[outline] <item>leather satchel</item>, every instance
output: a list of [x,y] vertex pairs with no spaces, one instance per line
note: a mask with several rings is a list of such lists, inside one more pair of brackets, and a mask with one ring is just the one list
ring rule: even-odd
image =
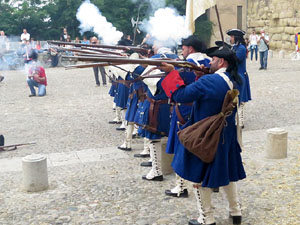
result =
[[238,98],[239,92],[236,88],[228,91],[225,96],[221,111],[220,113],[206,118],[197,122],[196,123],[181,130],[177,133],[180,141],[185,148],[206,163],[211,163],[214,159],[220,141],[220,137],[223,129],[226,125],[226,118],[231,115],[233,111],[236,107],[238,103]]

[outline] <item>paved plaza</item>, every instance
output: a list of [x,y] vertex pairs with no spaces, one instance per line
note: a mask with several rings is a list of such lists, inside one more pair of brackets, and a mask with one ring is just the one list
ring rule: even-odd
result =
[[[115,148],[122,143],[124,133],[116,130],[117,125],[109,125],[108,121],[114,118],[112,107],[112,98],[108,95],[109,87],[96,87],[92,68],[71,70],[60,68],[48,68],[46,72],[48,80],[47,96],[28,98],[30,93],[23,71],[0,71],[0,75],[5,75],[5,80],[0,85],[1,112],[0,133],[5,135],[6,144],[22,143],[36,141],[36,145],[21,147],[14,151],[0,153],[0,225],[56,225],[60,224],[77,225],[103,224],[108,225],[186,225],[189,219],[199,216],[191,186],[189,189],[190,197],[181,199],[164,196],[164,190],[174,186],[175,174],[166,175],[163,182],[150,182],[141,179],[150,169],[138,166],[143,160],[132,156],[142,150],[142,139],[134,139],[132,152],[124,152]],[[300,225],[300,74],[300,61],[281,59],[274,52],[274,58],[269,60],[268,70],[258,70],[259,63],[247,64],[253,100],[245,106],[245,127],[243,131],[243,150],[242,155],[247,178],[239,183],[239,191],[243,214],[243,225]],[[33,153],[44,154],[47,158],[48,162],[49,190],[28,194],[22,190],[22,157]],[[265,159],[266,130],[275,127],[285,128],[288,132],[288,157],[284,159]],[[221,188],[219,193],[213,193],[213,200],[217,225],[229,225],[227,203]]]

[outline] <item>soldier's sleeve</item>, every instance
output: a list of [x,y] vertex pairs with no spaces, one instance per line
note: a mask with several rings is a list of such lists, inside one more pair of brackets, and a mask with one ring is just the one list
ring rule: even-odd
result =
[[176,70],[173,70],[166,76],[162,82],[162,86],[166,94],[170,99],[172,95],[172,94],[181,87],[185,85],[184,81],[183,80],[179,74],[180,73]]

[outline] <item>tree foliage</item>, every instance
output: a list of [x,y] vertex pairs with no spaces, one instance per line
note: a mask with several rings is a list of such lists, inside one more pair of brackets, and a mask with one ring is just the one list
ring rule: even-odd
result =
[[[7,0],[0,0],[0,30],[4,30],[8,36],[18,36],[22,33],[22,29],[26,28],[33,38],[40,40],[58,39],[64,27],[66,27],[72,39],[75,39],[76,36],[81,36],[79,32],[79,22],[76,18],[77,10],[83,1],[84,0],[35,0],[19,1],[15,0],[11,1]],[[138,13],[140,21],[149,17],[149,12],[154,11],[152,10],[148,0],[91,0],[91,3],[95,4],[106,18],[110,22],[119,30],[126,34],[133,36],[134,30],[131,23],[131,18],[137,19]],[[208,34],[210,24],[206,17],[202,18],[196,22],[196,35],[200,36],[205,41],[209,40]],[[166,0],[166,6],[170,6],[176,8],[181,16],[185,14],[185,0]],[[144,34],[143,33],[137,35],[138,42],[143,38]],[[88,36],[95,35],[88,31],[85,35]]]

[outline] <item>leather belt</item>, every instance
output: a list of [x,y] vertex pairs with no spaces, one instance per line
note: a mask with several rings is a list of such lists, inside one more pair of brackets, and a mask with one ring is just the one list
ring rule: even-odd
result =
[[149,127],[153,128],[153,129],[157,130],[158,124],[158,119],[157,121],[159,109],[161,104],[166,104],[168,103],[168,99],[160,100],[156,100],[152,99],[147,96],[147,100],[150,102],[149,113]]
[[194,104],[192,103],[188,103],[184,104],[176,103],[175,107],[175,111],[179,122],[182,126],[184,124],[188,121],[185,121],[185,120],[182,116],[179,110],[179,106],[182,105],[191,106]]

